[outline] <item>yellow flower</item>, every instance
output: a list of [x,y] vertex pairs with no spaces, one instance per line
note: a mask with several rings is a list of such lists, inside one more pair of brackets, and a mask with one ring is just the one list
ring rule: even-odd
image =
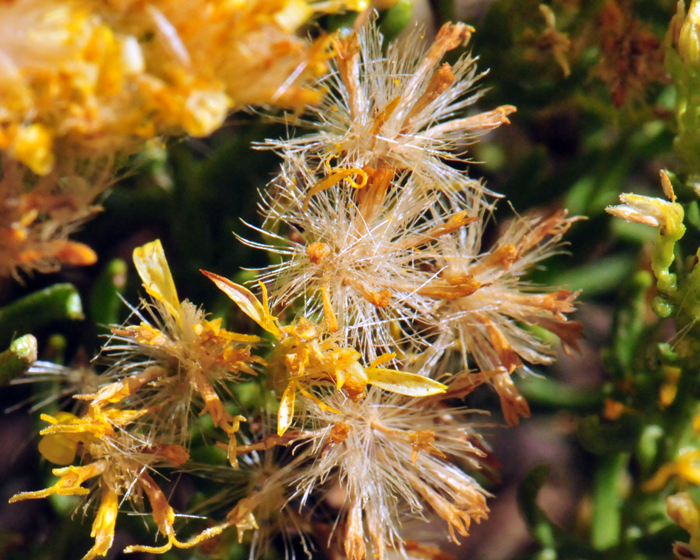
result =
[[673,547],[674,555],[680,560],[700,559],[700,509],[689,493],[684,492],[669,496],[667,499],[667,512],[673,521],[682,528],[690,533],[690,539],[689,543],[674,542]]
[[[187,419],[193,392],[204,401],[203,412],[208,412],[215,425],[224,429],[230,438],[230,459],[235,464],[235,435],[244,417],[230,415],[217,393],[216,385],[238,380],[240,373],[256,375],[252,365],[263,361],[251,353],[250,345],[259,341],[258,337],[234,333],[221,328],[221,320],[207,321],[203,311],[188,301],[180,301],[161,243],[157,240],[134,250],[134,264],[153,303],[146,306],[153,318],[154,324],[149,323],[141,314],[142,324],[112,328],[116,340],[127,343],[126,347],[116,343],[113,350],[107,345],[107,351],[118,353],[120,357],[115,367],[118,371],[141,370],[91,396],[93,405],[101,405],[119,399],[124,395],[135,395],[140,408],[160,407],[159,419],[162,429],[184,440],[188,436]],[[143,368],[142,364],[148,364],[154,360],[162,366]]]
[[687,13],[685,21],[683,22],[678,40],[678,50],[684,62],[692,66],[696,67],[700,66],[700,3],[696,0],[692,0]]
[[696,485],[700,485],[700,450],[694,449],[681,451],[676,460],[662,465],[654,476],[649,480],[643,484],[642,489],[647,492],[653,492],[662,489],[671,478],[677,478],[684,482]]
[[[129,425],[151,411],[120,410],[90,406],[87,414],[80,418],[68,413],[60,413],[55,416],[42,415],[42,419],[52,424],[40,433],[44,436],[39,445],[42,455],[52,462],[70,465],[52,470],[59,479],[53,486],[40,491],[19,493],[10,499],[10,503],[28,499],[46,498],[52,494],[63,495],[88,495],[92,490],[83,486],[87,480],[99,478],[98,490],[101,494],[99,507],[93,524],[91,536],[95,538],[95,544],[82,560],[91,560],[97,556],[104,556],[112,545],[120,498],[125,497],[140,505],[142,492],[146,495],[151,506],[153,518],[160,532],[168,538],[168,543],[161,547],[131,546],[124,552],[143,551],[161,554],[172,547],[189,548],[223,530],[216,528],[205,531],[190,541],[184,543],[177,540],[173,529],[174,511],[168,504],[165,495],[147,472],[163,464],[180,466],[190,457],[183,447],[149,441],[148,435],[128,433]],[[70,466],[80,448],[83,465]],[[118,403],[124,396],[113,398]]]
[[[678,290],[676,274],[668,271],[675,258],[674,248],[676,242],[682,238],[685,233],[685,227],[683,223],[684,213],[682,205],[675,202],[676,198],[667,172],[663,169],[660,173],[663,191],[670,202],[657,197],[653,197],[631,194],[620,194],[621,205],[607,207],[606,211],[616,217],[621,218],[629,222],[634,222],[658,228],[658,236],[651,263],[652,269],[657,279],[657,287],[660,292],[672,298],[677,295]],[[670,315],[671,309],[666,304],[655,305],[655,311],[664,317]]]

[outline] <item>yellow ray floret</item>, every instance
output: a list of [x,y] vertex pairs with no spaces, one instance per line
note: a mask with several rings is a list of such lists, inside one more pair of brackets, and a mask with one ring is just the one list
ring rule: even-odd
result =
[[39,499],[46,498],[53,494],[62,495],[85,495],[90,493],[90,490],[81,486],[83,482],[92,478],[99,476],[107,469],[108,465],[107,461],[100,461],[84,466],[70,466],[52,470],[53,474],[60,479],[52,486],[43,490],[31,492],[25,492],[17,494],[10,499],[9,504],[28,499]]
[[92,526],[91,537],[95,538],[95,544],[81,560],[91,560],[98,556],[105,556],[113,544],[116,521],[118,513],[119,498],[118,493],[111,489],[106,488],[102,495],[99,508]]
[[181,322],[181,314],[180,303],[171,273],[160,240],[156,240],[133,250],[133,257],[134,263],[147,293],[167,307],[180,326]]
[[259,326],[277,338],[280,338],[282,335],[277,323],[277,319],[271,314],[267,297],[267,292],[263,284],[260,284],[263,295],[263,300],[262,304],[247,288],[234,283],[227,279],[213,273],[202,270],[203,274],[214,282],[216,286],[235,302],[238,307],[249,317],[255,321]]

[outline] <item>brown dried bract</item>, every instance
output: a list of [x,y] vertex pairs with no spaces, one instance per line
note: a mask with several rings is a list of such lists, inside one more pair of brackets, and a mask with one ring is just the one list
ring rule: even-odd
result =
[[665,80],[666,74],[664,67],[664,54],[661,48],[661,42],[639,19],[634,17],[629,3],[615,0],[607,0],[597,19],[597,34],[601,51],[601,60],[595,70],[596,75],[609,84],[614,106],[619,107],[631,100],[643,97],[649,84]]

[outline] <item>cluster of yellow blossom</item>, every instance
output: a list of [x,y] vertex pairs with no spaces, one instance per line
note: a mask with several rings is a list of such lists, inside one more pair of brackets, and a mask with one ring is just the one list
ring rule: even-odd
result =
[[[2,205],[0,220],[0,275],[53,271],[61,264],[82,265],[93,264],[97,257],[87,246],[67,241],[66,236],[97,209],[91,205],[110,177],[100,177],[101,182],[76,189],[73,184],[95,181],[95,177],[79,173],[80,163],[67,170],[64,161],[81,162],[137,151],[148,139],[163,135],[206,136],[221,126],[230,111],[252,103],[301,110],[309,103],[319,103],[322,92],[306,85],[324,73],[331,41],[324,35],[312,43],[297,36],[297,31],[317,13],[367,9],[366,0],[212,0],[200,1],[154,0],[146,3],[133,0],[11,0],[0,3],[0,136]],[[35,179],[25,175],[17,161],[42,178],[31,192]]]
[[[162,547],[129,547],[126,552],[141,551],[159,553],[169,550],[172,546],[188,548],[214,535],[217,531],[206,531],[190,542],[182,543],[176,539],[173,524],[175,515],[163,492],[148,472],[163,466],[180,466],[188,460],[189,453],[179,445],[157,443],[138,421],[153,410],[124,410],[105,406],[92,402],[83,417],[60,411],[54,417],[42,414],[42,419],[52,425],[40,432],[43,437],[39,444],[39,451],[51,463],[68,466],[54,469],[52,473],[60,479],[52,486],[44,490],[22,493],[13,497],[10,501],[45,498],[51,495],[89,495],[92,489],[82,486],[89,480],[98,479],[99,504],[91,534],[95,539],[95,543],[82,560],[88,560],[105,555],[112,545],[120,501],[128,497],[137,507],[142,507],[143,493],[147,496],[157,528],[169,541]],[[117,404],[126,394],[112,399],[110,404]],[[82,465],[72,466],[79,453]]]
[[314,13],[366,7],[364,1],[267,0],[238,1],[214,0],[184,2],[173,0],[136,1],[132,0],[10,0],[0,4],[0,149],[41,175],[52,171],[58,150],[77,149],[80,154],[109,153],[137,148],[143,140],[161,134],[207,135],[220,126],[231,109],[250,104],[266,104],[297,109],[320,99],[320,92],[304,87],[306,80],[319,77],[328,54],[328,39],[323,37],[311,45],[294,34]]
[[[251,346],[262,341],[259,337],[231,332],[221,328],[221,320],[207,321],[203,311],[187,301],[180,301],[159,240],[134,250],[134,262],[151,300],[142,304],[152,319],[150,323],[139,310],[140,324],[113,327],[113,336],[105,351],[115,359],[115,365],[103,376],[99,387],[94,394],[79,394],[74,397],[87,403],[87,410],[81,417],[68,413],[41,417],[52,425],[43,430],[39,450],[46,459],[57,465],[71,465],[79,453],[82,464],[53,470],[59,480],[47,490],[18,494],[11,501],[44,498],[54,493],[62,495],[82,495],[91,492],[81,484],[98,476],[101,498],[93,529],[95,544],[85,559],[105,554],[112,543],[119,499],[129,498],[139,507],[142,492],[148,497],[158,529],[169,541],[162,547],[130,546],[126,551],[164,552],[173,546],[184,548],[216,535],[232,524],[241,528],[242,520],[236,521],[243,505],[239,505],[231,520],[205,531],[191,542],[179,543],[173,530],[174,512],[149,473],[162,466],[179,467],[187,461],[192,428],[189,417],[196,407],[209,414],[215,427],[221,427],[230,439],[227,448],[232,467],[238,468],[238,454],[252,452],[262,444],[237,447],[236,434],[247,417],[231,414],[222,401],[217,386],[226,392],[225,383],[240,381],[240,374],[256,375],[255,364],[268,366],[275,386],[284,378],[286,386],[279,408],[278,436],[283,436],[292,421],[297,390],[323,408],[321,400],[312,394],[325,382],[331,382],[356,402],[364,396],[367,384],[403,394],[425,396],[445,392],[446,386],[418,375],[400,372],[376,366],[362,367],[359,353],[328,340],[322,341],[314,326],[307,322],[281,328],[276,318],[245,288],[213,274],[206,273],[238,303],[242,310],[278,339],[271,362],[251,353]],[[267,440],[262,447],[293,441],[298,435],[291,439]],[[251,510],[245,517],[252,526],[256,523]]]
[[257,342],[259,337],[236,334],[222,329],[219,321],[207,322],[202,311],[189,302],[179,300],[160,241],[135,249],[134,256],[135,265],[152,300],[150,307],[156,327],[144,320],[139,326],[115,327],[111,348],[120,354],[113,369],[100,377],[100,385],[95,393],[74,395],[87,404],[87,410],[80,417],[67,413],[59,413],[57,417],[41,416],[53,426],[43,430],[39,450],[46,459],[58,465],[71,465],[78,454],[82,464],[53,470],[59,481],[47,490],[19,494],[10,501],[43,498],[53,493],[64,495],[88,495],[91,490],[82,486],[88,479],[99,478],[100,505],[94,521],[92,534],[96,543],[83,560],[105,555],[112,544],[119,502],[127,497],[140,508],[144,492],[150,502],[154,522],[169,542],[161,547],[131,546],[125,552],[165,552],[173,546],[187,548],[219,533],[223,528],[206,530],[190,542],[182,543],[176,539],[173,524],[175,515],[165,496],[149,473],[162,466],[178,467],[187,462],[191,428],[188,423],[196,401],[201,401],[202,413],[208,412],[216,426],[222,428],[230,438],[229,448],[235,464],[236,446],[235,434],[245,417],[230,415],[216,392],[216,384],[238,380],[240,373],[256,374],[251,365],[262,361],[250,353],[250,344]]

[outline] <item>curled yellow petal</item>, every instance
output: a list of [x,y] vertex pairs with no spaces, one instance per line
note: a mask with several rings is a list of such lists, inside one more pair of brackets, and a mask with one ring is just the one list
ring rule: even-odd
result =
[[671,478],[677,477],[693,484],[700,484],[700,450],[687,450],[679,455],[676,460],[662,465],[652,478],[645,482],[642,486],[642,490],[646,492],[652,492],[660,490],[664,487]]
[[99,475],[106,469],[107,465],[106,461],[100,461],[83,466],[73,466],[57,469],[53,469],[52,473],[61,478],[52,486],[43,490],[31,492],[25,492],[17,494],[10,499],[9,504],[28,499],[38,499],[45,498],[53,494],[62,495],[84,495],[89,493],[89,490],[80,486],[84,481]]
[[246,288],[216,274],[202,270],[203,274],[215,283],[217,287],[236,303],[241,310],[265,330],[280,339],[281,333],[275,319],[271,314],[267,302],[267,293],[265,287],[261,284],[263,292],[263,296],[264,300],[263,304]]
[[[308,192],[302,207],[303,211],[307,209],[311,199],[316,194],[334,186],[343,180],[347,181],[353,189],[360,189],[367,185],[368,178],[367,174],[363,169],[355,168],[339,168],[332,171],[331,175],[310,188]],[[357,182],[354,179],[355,176],[359,176],[361,181]]]
[[141,552],[155,554],[165,553],[173,547],[184,549],[194,547],[202,541],[220,534],[229,524],[224,524],[207,529],[189,541],[181,542],[177,540],[173,526],[175,518],[175,513],[163,492],[148,474],[144,473],[139,479],[139,484],[147,496],[152,509],[153,519],[157,526],[160,533],[168,539],[167,543],[158,547],[136,545],[128,546],[123,553]]

